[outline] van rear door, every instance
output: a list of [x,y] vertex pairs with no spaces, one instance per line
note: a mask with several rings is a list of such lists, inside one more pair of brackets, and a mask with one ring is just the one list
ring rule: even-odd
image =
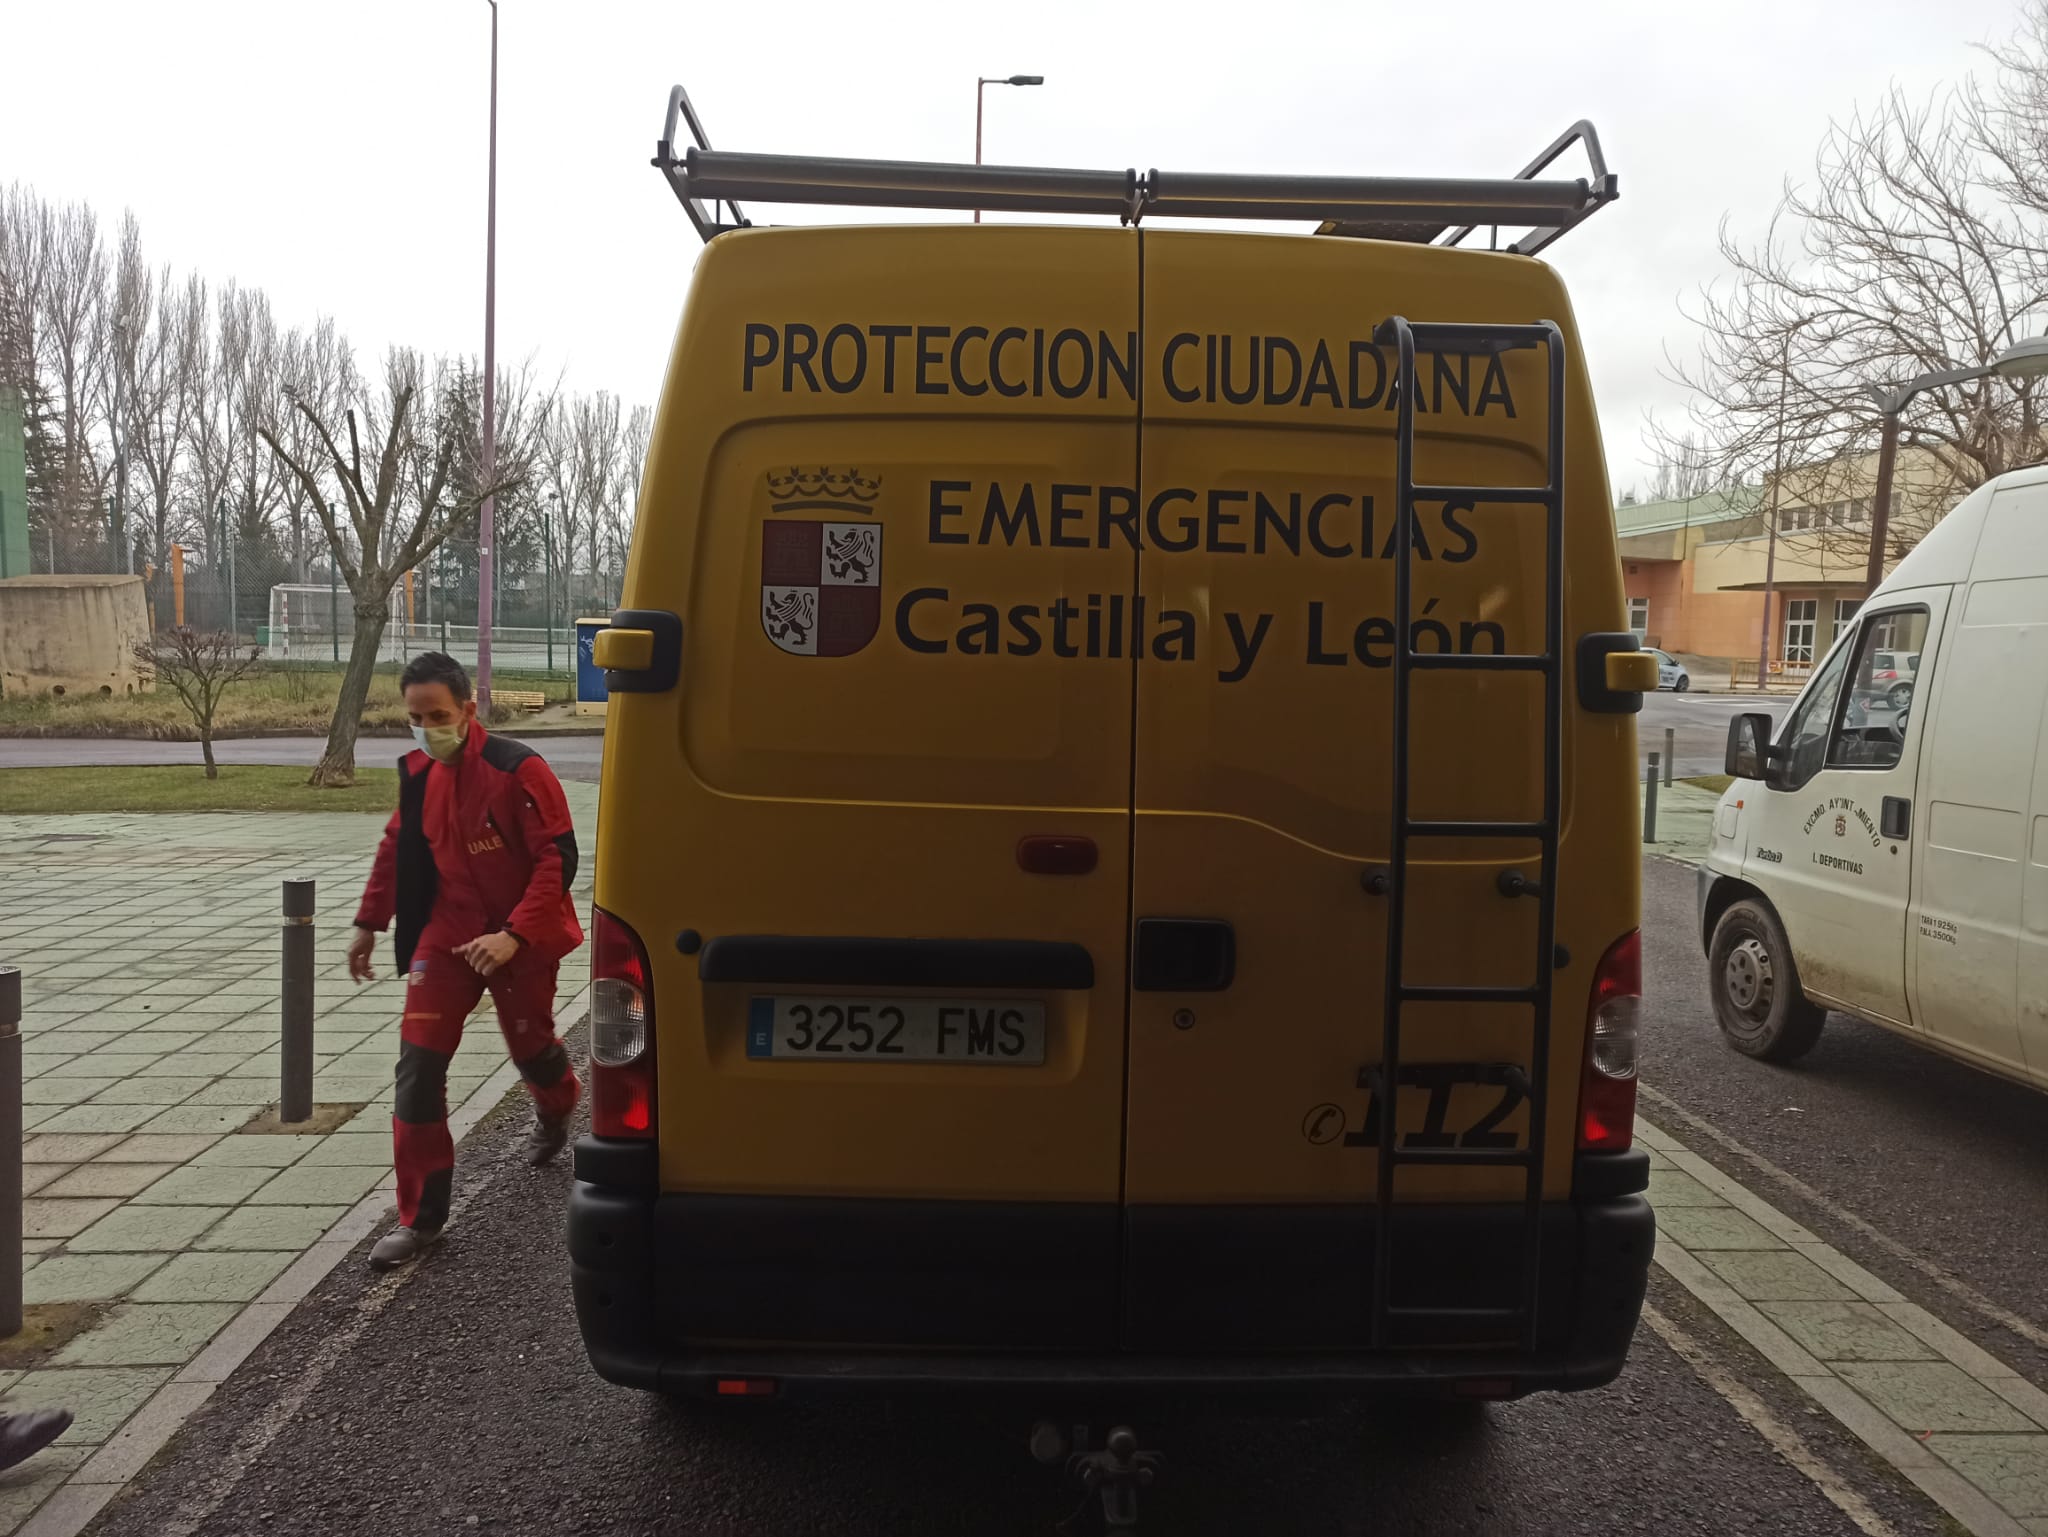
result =
[[[1127,1207],[1126,1338],[1138,1346],[1366,1344],[1372,1301],[1378,1123],[1366,1082],[1380,1059],[1389,899],[1368,888],[1389,852],[1392,704],[1395,391],[1371,328],[1392,312],[1438,320],[1569,318],[1553,278],[1533,263],[1355,241],[1148,233],[1145,238],[1146,381],[1141,490],[1148,526],[1140,580],[1149,638],[1138,668]],[[1543,678],[1539,672],[1415,674],[1410,805],[1415,818],[1535,821],[1542,815]],[[1412,611],[1417,649],[1527,653],[1544,649],[1545,556],[1542,508],[1483,503],[1419,508]],[[1410,983],[1529,987],[1539,904],[1502,895],[1498,877],[1511,866],[1539,875],[1533,840],[1433,839],[1411,845],[1404,970]],[[1531,1062],[1529,1007],[1425,1002],[1405,1009],[1400,1128],[1404,1147],[1526,1146],[1529,1108],[1502,1069]],[[1418,481],[1437,484],[1542,485],[1547,410],[1538,354],[1429,358],[1419,370]],[[1634,922],[1634,850],[1596,835],[1586,869],[1571,839],[1573,736],[1567,733],[1559,938],[1584,958],[1560,976],[1552,1031],[1547,1195],[1567,1194],[1587,981],[1601,950]],[[1520,1203],[1525,1179],[1518,1168],[1401,1168],[1395,1199],[1420,1204]],[[1598,523],[1568,539],[1569,582],[1590,613],[1621,612],[1615,558]],[[1574,499],[1586,519],[1605,513],[1596,437],[1576,428]],[[1616,778],[1627,775],[1628,722],[1605,716],[1594,731]],[[1456,1303],[1472,1275],[1424,1277],[1435,1299]],[[1495,1255],[1472,1268],[1516,1273],[1511,1256]],[[1572,405],[1591,415],[1574,359]]]
[[[686,620],[678,709],[665,745],[618,740],[607,749],[605,794],[640,808],[674,807],[605,844],[607,887],[633,892],[657,973],[663,1231],[694,1335],[718,1339],[777,1313],[776,1336],[802,1340],[1105,1345],[1114,1331],[1122,1138],[1132,665],[1106,638],[1107,609],[1132,595],[1136,552],[1121,535],[1099,540],[1104,487],[1124,518],[1136,467],[1136,356],[1137,240],[1119,230],[1021,229],[994,241],[964,227],[728,233],[702,256],[662,413],[690,413],[690,431],[658,431],[631,587],[643,605],[659,590]],[[674,953],[682,931],[711,936],[694,961]]]

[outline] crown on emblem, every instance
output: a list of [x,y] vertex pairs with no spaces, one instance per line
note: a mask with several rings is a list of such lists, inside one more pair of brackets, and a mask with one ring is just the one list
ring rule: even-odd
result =
[[785,470],[767,471],[766,481],[770,498],[781,509],[830,507],[861,512],[871,512],[880,490],[881,478],[862,475],[857,467],[840,468],[828,467],[807,468],[792,466]]

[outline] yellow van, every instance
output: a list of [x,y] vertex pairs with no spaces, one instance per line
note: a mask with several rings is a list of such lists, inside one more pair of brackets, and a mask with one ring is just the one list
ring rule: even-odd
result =
[[[1644,1155],[1632,1149],[1639,906],[1633,714],[1657,675],[1628,632],[1593,401],[1563,286],[1534,251],[1615,195],[1584,124],[1517,179],[1461,181],[1174,175],[882,163],[710,152],[679,89],[657,161],[704,237],[647,457],[623,608],[595,643],[611,689],[597,844],[590,1136],[578,1142],[569,1232],[575,1305],[592,1366],[611,1381],[682,1394],[768,1396],[832,1387],[1415,1389],[1493,1398],[1611,1381],[1633,1336],[1653,1240]],[[753,228],[736,199],[1109,215],[1112,223]],[[1178,215],[1317,220],[1302,236],[1148,227]],[[1517,249],[1453,249],[1470,221],[1532,227]],[[1590,179],[1535,175],[1573,142],[1592,152]],[[699,144],[674,150],[678,113]]]

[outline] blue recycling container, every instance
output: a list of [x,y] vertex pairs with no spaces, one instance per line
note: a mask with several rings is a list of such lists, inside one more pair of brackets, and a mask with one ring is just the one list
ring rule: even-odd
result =
[[576,711],[580,714],[603,714],[607,709],[608,695],[605,671],[596,665],[594,654],[595,637],[599,631],[609,626],[611,619],[607,618],[584,618],[576,620]]

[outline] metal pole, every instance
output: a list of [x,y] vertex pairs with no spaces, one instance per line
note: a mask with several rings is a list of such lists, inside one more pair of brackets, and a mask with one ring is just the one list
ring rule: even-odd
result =
[[339,663],[338,563],[330,550],[330,621],[333,661]]
[[[975,146],[975,163],[978,167],[982,162],[983,118],[983,104],[987,79],[977,78],[977,100]],[[977,208],[974,212],[973,222],[977,224],[981,222],[981,210]]]
[[22,1172],[22,1047],[20,1029],[23,1012],[21,973],[17,967],[0,965],[0,1337],[18,1334],[23,1323]]
[[1652,751],[1649,755],[1649,770],[1644,790],[1643,841],[1648,844],[1656,841],[1656,823],[1657,813],[1659,754]]
[[544,627],[547,651],[547,670],[552,673],[554,666],[554,654],[552,624],[552,535],[551,522],[546,513],[542,511],[544,574]]
[[[481,474],[487,488],[495,479],[495,387],[494,368],[495,252],[498,0],[491,0],[491,33],[489,153],[487,212],[486,305],[484,335]],[[478,711],[487,718],[490,710],[492,661],[491,636],[494,572],[495,496],[487,496],[482,503],[479,526],[479,606],[476,681]]]
[[312,1112],[315,939],[315,881],[310,878],[287,878],[282,883],[281,1054],[279,1120],[284,1124],[307,1121]]
[[1667,727],[1665,731],[1665,745],[1663,765],[1664,773],[1664,784],[1668,787],[1673,783],[1673,767],[1675,759],[1675,728]]
[[1879,457],[1872,508],[1870,543],[1866,566],[1866,598],[1875,591],[1882,579],[1899,425],[1899,410],[1894,408],[1883,413]]

